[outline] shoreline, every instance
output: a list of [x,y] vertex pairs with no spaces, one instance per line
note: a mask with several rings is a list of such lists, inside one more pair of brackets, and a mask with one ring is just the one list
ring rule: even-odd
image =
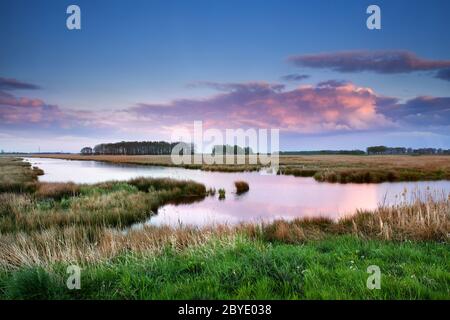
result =
[[[303,177],[312,177],[319,182],[342,183],[379,183],[386,182],[450,180],[450,156],[442,155],[426,156],[382,156],[326,155],[314,156],[280,156],[279,174]],[[141,155],[137,156],[115,155],[64,155],[47,154],[43,155],[30,155],[29,158],[50,158],[66,160],[93,161],[98,161],[106,163],[172,167],[207,171],[232,172],[256,171],[262,169],[262,165],[207,165],[203,164],[177,165],[171,163],[170,156],[161,156]]]

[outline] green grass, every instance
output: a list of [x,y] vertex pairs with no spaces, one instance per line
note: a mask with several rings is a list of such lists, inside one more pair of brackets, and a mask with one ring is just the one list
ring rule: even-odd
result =
[[[319,241],[312,241],[302,245],[260,242],[241,237],[224,244],[213,240],[199,247],[178,251],[168,247],[157,255],[139,255],[127,252],[107,262],[81,266],[81,290],[69,290],[65,288],[65,264],[56,265],[48,272],[38,268],[25,268],[10,272],[0,273],[0,297],[11,299],[33,299],[38,298],[57,299],[450,299],[449,244],[431,242],[407,242],[399,243],[375,240],[364,241],[352,236],[338,236]],[[381,270],[381,290],[368,290],[365,284],[369,275],[366,271],[369,265],[378,265]]]

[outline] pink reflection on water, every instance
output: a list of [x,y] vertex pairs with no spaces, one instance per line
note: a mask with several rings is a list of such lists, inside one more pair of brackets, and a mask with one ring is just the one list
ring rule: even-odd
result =
[[[225,223],[230,224],[245,222],[265,222],[281,219],[291,220],[297,218],[322,216],[334,219],[355,213],[359,209],[374,210],[381,202],[387,205],[399,203],[402,199],[398,196],[406,189],[410,195],[415,191],[425,193],[434,192],[445,197],[450,194],[450,181],[433,181],[372,184],[342,184],[320,183],[311,178],[304,178],[289,176],[262,175],[256,172],[233,173],[208,172],[197,170],[149,166],[117,165],[91,161],[72,161],[53,159],[28,159],[28,161],[44,170],[45,174],[39,180],[52,182],[71,181],[79,183],[93,183],[110,180],[125,180],[141,176],[158,178],[165,177],[184,180],[193,180],[203,183],[208,187],[226,189],[226,199],[221,201],[214,197],[208,197],[203,201],[185,205],[167,205],[159,209],[158,214],[150,218],[145,224],[160,225],[191,225],[200,226]],[[235,180],[246,180],[250,186],[250,191],[240,196],[234,195],[234,184]]]

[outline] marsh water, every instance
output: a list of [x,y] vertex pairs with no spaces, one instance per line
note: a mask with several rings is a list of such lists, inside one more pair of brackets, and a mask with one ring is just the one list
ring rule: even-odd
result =
[[[268,222],[278,219],[290,220],[294,218],[323,216],[335,219],[355,213],[359,209],[371,210],[382,204],[388,205],[411,201],[415,196],[429,194],[438,197],[447,197],[450,193],[450,181],[436,181],[402,182],[374,184],[338,184],[318,182],[311,178],[270,175],[261,172],[224,173],[169,167],[113,164],[95,161],[81,161],[39,158],[26,158],[29,163],[44,170],[45,174],[39,178],[40,181],[57,182],[94,183],[111,180],[125,180],[137,177],[171,178],[182,180],[192,180],[203,183],[209,188],[225,188],[227,197],[220,201],[217,195],[208,197],[201,201],[189,204],[167,205],[160,208],[145,224],[158,225],[188,225],[201,226],[217,224],[235,224],[245,222]],[[249,183],[250,189],[246,194],[235,195],[234,184],[235,180],[243,180]]]

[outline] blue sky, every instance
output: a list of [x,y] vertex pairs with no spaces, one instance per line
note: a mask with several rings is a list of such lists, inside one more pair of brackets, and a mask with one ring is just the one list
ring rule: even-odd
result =
[[[280,103],[279,109],[263,108],[267,115],[257,123],[263,126],[279,126],[283,129],[281,145],[283,149],[350,148],[363,148],[369,144],[391,144],[418,147],[425,146],[450,147],[449,128],[449,100],[413,100],[418,97],[449,98],[450,81],[435,77],[438,71],[445,72],[450,56],[450,42],[448,38],[450,1],[268,1],[264,0],[170,1],[41,1],[3,0],[0,4],[0,78],[4,80],[3,94],[10,97],[40,100],[41,113],[31,119],[21,118],[27,103],[19,103],[0,102],[0,142],[0,147],[6,150],[34,151],[36,143],[45,149],[61,148],[65,151],[76,151],[85,144],[119,140],[166,138],[168,129],[185,124],[187,114],[201,121],[228,117],[217,110],[224,109],[231,113],[228,123],[244,126],[238,117],[249,113],[241,111],[261,99],[252,87],[244,86],[238,90],[251,90],[253,100],[244,99],[241,105],[234,87],[217,91],[217,84],[284,84],[283,92],[273,91],[262,95]],[[323,106],[322,111],[329,115],[322,121],[314,115],[317,111],[309,105],[304,108],[306,91],[298,86],[313,86],[315,99],[320,99],[320,93],[338,101],[345,88],[334,86],[325,89],[317,84],[329,80],[341,80],[352,84],[346,89],[360,92],[359,88],[370,88],[374,95],[360,103],[372,103],[373,110],[363,109],[367,113],[330,115],[347,107],[339,103]],[[356,71],[339,71],[340,65],[329,65],[339,52],[350,52],[350,59],[373,58],[370,53],[377,52],[390,57],[393,52],[406,52],[417,59],[409,69],[398,72],[388,72],[380,66],[363,67]],[[417,111],[416,102],[420,101],[423,110],[432,112],[423,122],[413,118],[411,113],[388,112],[378,101],[380,97],[395,98],[388,109],[402,108]],[[366,29],[366,7],[371,4],[379,4],[382,14],[382,30]],[[66,9],[72,3],[81,7],[82,30],[70,30],[65,27]],[[301,63],[294,63],[288,58],[328,53],[319,63],[329,67],[313,66],[301,59]],[[155,105],[179,108],[179,118],[164,111],[153,112]],[[179,100],[205,101],[209,103],[191,110]],[[8,85],[10,79],[39,87],[33,89]],[[285,81],[282,77],[291,74],[309,76],[301,81]],[[282,109],[288,95],[294,93],[298,101]],[[411,59],[407,54],[396,54],[395,59]],[[280,117],[277,121],[265,121],[269,116]],[[227,99],[217,100],[217,95],[225,95]],[[221,103],[233,102],[235,108]],[[301,119],[291,119],[297,114]],[[315,121],[317,125],[305,125]]]

